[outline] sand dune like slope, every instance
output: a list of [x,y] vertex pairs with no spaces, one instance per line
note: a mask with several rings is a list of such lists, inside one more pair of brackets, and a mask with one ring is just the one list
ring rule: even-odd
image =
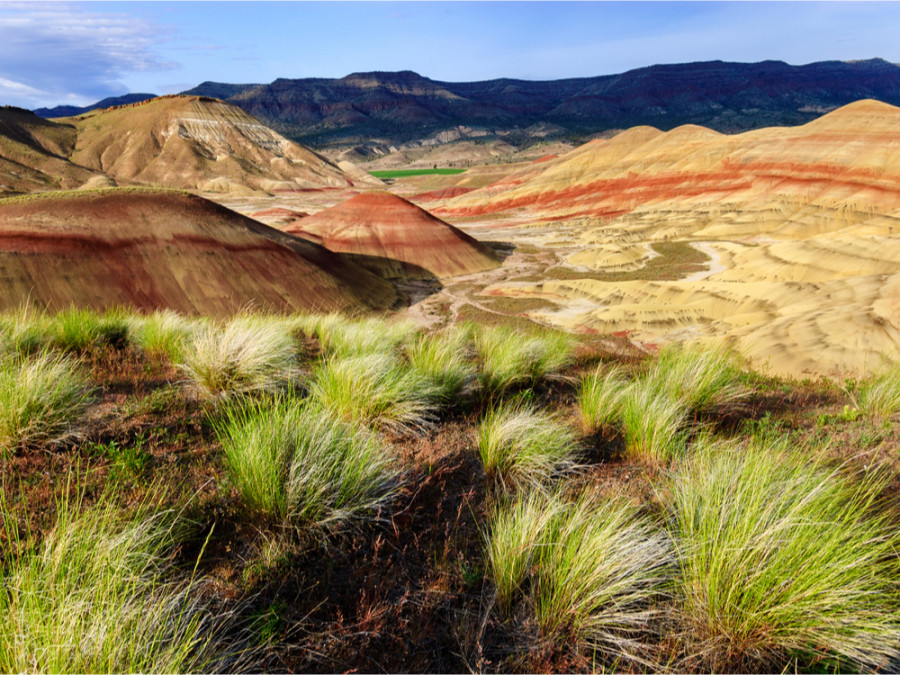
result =
[[631,129],[607,141],[595,141],[547,163],[545,171],[499,191],[474,191],[444,202],[434,211],[450,216],[477,215],[518,208],[532,214],[532,226],[559,223],[569,242],[568,264],[599,273],[641,270],[652,255],[647,244],[668,239],[690,242],[712,255],[708,271],[678,280],[613,282],[596,279],[534,283],[500,283],[487,289],[488,293],[555,299],[560,311],[533,314],[553,324],[577,330],[632,331],[634,338],[651,342],[690,337],[728,338],[759,366],[768,364],[774,372],[795,375],[811,373],[857,375],[900,357],[900,108],[863,100],[840,109],[802,127],[763,129],[730,137],[689,125],[664,133],[645,127]]
[[405,277],[421,275],[433,275],[439,278],[477,272],[495,267],[500,263],[490,249],[467,234],[402,198],[387,192],[372,192],[359,194],[340,204],[298,221],[284,230],[320,243],[330,250],[367,257],[362,263],[371,266],[386,277]]
[[77,129],[77,143],[69,159],[76,164],[107,174],[121,183],[132,183],[215,192],[286,191],[322,186],[343,187],[375,184],[373,179],[354,167],[352,177],[343,169],[308,149],[283,137],[237,107],[209,98],[194,96],[167,96],[140,103],[99,110],[64,120]]
[[195,195],[168,191],[117,189],[92,192],[49,193],[0,201],[0,310],[14,309],[26,301],[54,309],[72,306],[100,308],[123,304],[143,309],[170,308],[181,312],[220,315],[251,307],[279,311],[349,309],[393,305],[397,298],[395,290],[384,281],[340,256],[313,244],[291,237]]

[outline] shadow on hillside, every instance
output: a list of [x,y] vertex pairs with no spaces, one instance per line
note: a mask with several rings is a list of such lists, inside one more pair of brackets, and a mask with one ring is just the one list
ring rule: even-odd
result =
[[349,253],[341,253],[343,257],[389,282],[394,286],[401,298],[396,308],[412,305],[442,290],[444,286],[440,279],[430,271],[418,265],[386,257]]

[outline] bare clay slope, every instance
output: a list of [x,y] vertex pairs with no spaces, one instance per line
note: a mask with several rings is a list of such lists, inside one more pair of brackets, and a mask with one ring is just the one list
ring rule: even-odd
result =
[[352,174],[306,148],[283,137],[240,109],[217,100],[198,96],[167,96],[139,103],[95,111],[66,120],[77,128],[77,143],[70,157],[71,162],[105,173],[121,183],[131,183],[223,193],[256,191],[273,192],[325,187],[346,187],[379,183],[356,169]]
[[[552,323],[580,330],[630,331],[634,338],[653,342],[699,335],[728,338],[759,365],[787,374],[858,374],[900,359],[900,150],[900,109],[874,101],[858,101],[800,127],[760,129],[731,137],[691,125],[664,132],[648,127],[635,127],[607,141],[593,141],[549,162],[536,174],[533,167],[492,186],[445,201],[433,210],[446,218],[513,211],[531,214],[535,225],[558,227],[569,240],[568,264],[575,266],[570,279],[549,279],[544,282],[505,282],[487,290],[496,294],[559,299],[561,311],[536,313]],[[648,245],[668,239],[693,243],[712,257],[708,271],[676,281],[637,278],[653,252]],[[605,274],[627,271],[628,281],[606,280]]]
[[104,178],[99,172],[74,165],[67,158],[74,148],[76,139],[76,129],[70,125],[58,124],[45,120],[26,110],[12,107],[2,107],[0,111],[0,193],[28,192],[38,190],[75,188],[93,179]]
[[52,193],[0,201],[0,310],[13,309],[26,302],[57,309],[72,305],[97,309],[122,304],[144,309],[170,308],[181,312],[220,315],[250,307],[278,311],[350,309],[392,306],[398,298],[393,288],[383,280],[319,246],[286,235],[200,197],[171,191],[115,189],[101,191]]
[[384,277],[415,276],[418,269],[440,278],[483,271],[497,266],[498,260],[490,249],[467,234],[402,198],[387,192],[371,192],[359,194],[342,203],[311,216],[304,217],[284,230],[321,243],[329,250],[365,256]]

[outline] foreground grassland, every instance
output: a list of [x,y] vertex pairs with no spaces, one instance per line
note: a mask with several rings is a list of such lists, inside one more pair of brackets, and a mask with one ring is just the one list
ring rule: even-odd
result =
[[427,334],[410,324],[376,317],[245,315],[222,321],[156,313],[66,311],[53,316],[26,310],[0,317],[0,576],[0,672],[416,671],[563,672],[577,671],[732,672],[895,670],[900,664],[899,370],[856,381],[787,381],[744,370],[739,358],[722,348],[670,347],[653,356],[613,350],[609,342],[503,326],[458,325]]

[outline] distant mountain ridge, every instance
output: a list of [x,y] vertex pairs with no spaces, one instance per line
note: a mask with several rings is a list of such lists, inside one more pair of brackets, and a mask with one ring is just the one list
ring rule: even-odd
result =
[[852,62],[828,61],[794,67],[778,60],[753,63],[702,62],[644,67],[616,75],[543,81],[504,79],[459,83],[435,81],[411,71],[355,73],[342,78],[278,79],[269,84],[233,84],[206,82],[184,93],[221,98],[259,118],[287,137],[315,147],[363,144],[402,144],[463,126],[485,129],[513,144],[522,145],[544,138],[582,137],[608,130],[649,124],[665,131],[689,122],[727,133],[771,126],[791,126],[805,123],[829,111],[859,99],[873,99],[896,105],[900,104],[900,67],[879,58]]
[[62,105],[51,108],[38,108],[33,111],[37,116],[48,119],[51,118],[66,117],[80,115],[94,110],[107,108],[115,106],[137,103],[156,98],[157,94],[143,93],[130,93],[125,95],[114,97],[108,97],[91,105],[82,107],[66,105]]

